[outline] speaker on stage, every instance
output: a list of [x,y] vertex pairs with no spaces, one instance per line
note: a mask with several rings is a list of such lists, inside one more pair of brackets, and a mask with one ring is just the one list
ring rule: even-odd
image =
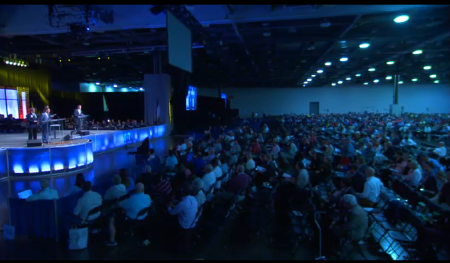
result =
[[71,140],[71,136],[72,135],[68,134],[64,136],[62,140],[65,141],[70,141]]
[[38,147],[43,145],[42,140],[40,139],[38,140],[27,140],[27,147]]

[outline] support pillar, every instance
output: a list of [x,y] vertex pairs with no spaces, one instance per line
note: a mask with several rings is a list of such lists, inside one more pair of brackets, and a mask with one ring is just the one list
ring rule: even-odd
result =
[[398,74],[397,73],[394,77],[393,97],[393,100],[391,105],[390,106],[390,114],[397,115],[401,115],[401,107],[398,103],[398,89],[399,85],[398,83],[400,80],[400,75]]

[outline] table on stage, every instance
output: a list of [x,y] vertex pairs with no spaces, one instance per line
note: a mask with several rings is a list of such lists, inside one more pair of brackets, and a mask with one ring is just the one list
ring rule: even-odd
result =
[[50,135],[53,129],[54,135],[54,139],[57,139],[57,131],[58,129],[58,133],[62,136],[66,119],[64,118],[62,118],[58,119],[50,119],[49,121]]

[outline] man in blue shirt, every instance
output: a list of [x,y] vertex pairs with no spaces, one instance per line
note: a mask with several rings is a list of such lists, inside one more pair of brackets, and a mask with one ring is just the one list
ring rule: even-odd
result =
[[[138,217],[139,212],[146,208],[149,208],[152,202],[149,195],[144,193],[144,185],[141,183],[137,183],[135,186],[134,193],[130,197],[118,204],[125,211],[126,218],[122,218],[116,217],[119,224],[126,220],[134,221],[131,224],[137,224],[142,223],[145,218],[147,217],[147,213],[144,214]],[[108,246],[115,246],[118,244],[115,240],[116,227],[115,226],[115,217],[111,218],[109,223],[110,239],[106,244]],[[138,240],[140,240],[140,245],[147,246],[151,243],[143,235],[146,231],[140,229],[135,232],[138,236]]]
[[196,176],[200,175],[200,174],[203,169],[205,165],[205,162],[202,157],[202,153],[201,152],[197,152],[193,161],[192,162],[192,163],[194,167],[194,171],[193,171]]

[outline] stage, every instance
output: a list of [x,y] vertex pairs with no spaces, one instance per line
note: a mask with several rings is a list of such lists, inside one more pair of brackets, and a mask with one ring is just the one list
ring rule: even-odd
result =
[[[0,135],[0,180],[10,176],[28,176],[62,174],[87,169],[94,161],[94,154],[98,154],[103,152],[137,144],[141,142],[148,137],[150,140],[164,137],[169,135],[170,131],[167,125],[160,125],[126,130],[89,130],[90,134],[85,136],[74,135],[70,141],[63,141],[64,136],[72,132],[69,130],[64,130],[55,136],[51,134],[50,143],[42,146],[34,147],[27,147],[28,133],[10,134],[4,134]],[[42,134],[38,134],[39,140]]]

